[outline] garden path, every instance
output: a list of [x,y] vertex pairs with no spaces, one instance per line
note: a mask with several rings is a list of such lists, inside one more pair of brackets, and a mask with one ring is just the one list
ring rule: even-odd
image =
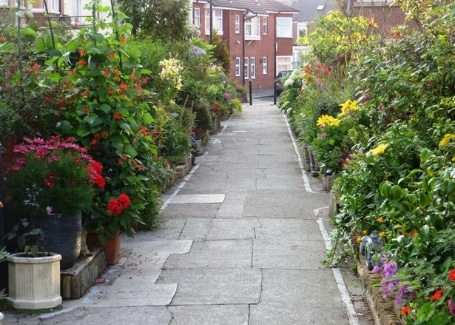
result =
[[94,286],[82,299],[63,302],[63,311],[38,317],[18,316],[14,324],[88,324],[116,324],[253,325],[368,325],[372,324],[369,316],[358,312],[357,302],[349,292],[339,270],[324,267],[323,262],[329,241],[327,235],[329,224],[328,212],[329,194],[323,191],[319,179],[306,175],[302,168],[298,149],[283,115],[269,98],[255,98],[253,105],[245,104],[243,112],[234,114],[229,120],[222,122],[222,131],[212,137],[203,156],[196,158],[196,164],[184,180],[163,195],[163,226],[155,231],[138,233],[134,239],[123,238],[120,264],[109,269],[105,277],[109,279],[108,284]]

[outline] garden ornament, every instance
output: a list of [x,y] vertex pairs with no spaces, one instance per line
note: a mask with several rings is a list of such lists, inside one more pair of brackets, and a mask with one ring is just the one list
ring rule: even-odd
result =
[[381,259],[373,257],[375,254],[381,252],[383,245],[382,239],[375,230],[368,236],[363,236],[361,241],[360,248],[360,252],[365,258],[369,272],[373,270],[374,266],[381,266]]

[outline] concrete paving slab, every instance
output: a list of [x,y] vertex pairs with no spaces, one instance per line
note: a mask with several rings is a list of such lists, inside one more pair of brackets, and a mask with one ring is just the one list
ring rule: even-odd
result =
[[249,191],[244,207],[242,216],[246,217],[273,218],[297,218],[302,216],[302,211],[306,211],[309,203],[301,198],[304,191],[300,190],[287,190],[263,190]]
[[[252,305],[251,307],[249,325],[262,325],[266,324],[287,325],[313,325],[317,324],[326,325],[350,325],[346,315],[346,309],[342,308],[334,308],[325,304],[318,306],[311,306],[309,309],[303,302],[296,304],[287,303],[285,304],[268,304]],[[326,313],[327,309],[330,309],[330,313]]]
[[247,191],[242,191],[237,189],[233,189],[233,190],[225,192],[225,200],[221,205],[218,211],[217,210],[216,218],[241,218],[243,209],[247,195]]
[[260,226],[255,229],[256,239],[269,240],[280,238],[293,241],[314,240],[321,240],[321,236],[319,232],[319,226],[315,220],[302,219],[302,218],[273,219],[259,218]]
[[113,286],[94,286],[85,297],[82,303],[95,307],[142,306],[164,306],[169,305],[172,300],[177,289],[177,283],[155,284],[154,281],[156,279],[145,276],[140,279],[133,279],[127,278],[128,281],[119,281],[124,278],[119,278]]
[[180,235],[178,239],[190,239],[196,241],[206,240],[208,235],[210,224],[212,219],[208,218],[191,218],[187,219]]
[[182,194],[177,196],[173,199],[171,203],[174,204],[189,204],[210,203],[220,203],[224,201],[225,195],[223,194]]
[[249,313],[249,305],[193,305],[191,306],[171,306],[168,308],[172,315],[172,320],[170,325],[244,325],[248,325]]
[[182,255],[173,255],[169,257],[165,264],[163,269],[186,268],[224,268],[251,267],[252,241],[250,240],[218,240],[216,241],[195,241],[190,252]]
[[208,305],[255,304],[259,303],[260,299],[262,279],[262,273],[260,269],[239,268],[208,269],[179,269],[163,270],[157,283],[179,283],[178,289],[172,301],[171,305],[175,306],[182,305],[199,305],[204,304]]
[[291,241],[284,239],[275,239],[273,240],[255,240],[253,244],[253,267],[260,268],[296,269],[320,269],[322,266],[322,262],[325,257],[325,245],[322,240],[316,241]]
[[162,213],[165,217],[170,218],[213,218],[215,217],[220,206],[220,203],[204,204],[188,204],[184,205],[180,204],[174,204],[170,203],[167,207]]
[[[164,325],[171,323],[171,313],[163,306],[150,306],[128,307],[117,306],[114,310],[112,307],[99,307],[95,308],[89,307],[82,307],[72,310],[70,315],[64,312],[53,316],[50,318],[41,317],[39,325],[76,325],[81,324],[85,325],[116,324]],[[25,323],[20,324],[25,325]]]
[[235,240],[248,239],[253,240],[256,236],[256,228],[261,226],[259,220],[251,218],[252,219],[215,219],[211,221],[209,232],[207,239],[216,241],[221,240]]

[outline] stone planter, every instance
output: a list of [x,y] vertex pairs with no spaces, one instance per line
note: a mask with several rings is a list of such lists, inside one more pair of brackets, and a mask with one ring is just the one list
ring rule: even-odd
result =
[[321,178],[322,178],[322,182],[323,190],[328,192],[331,191],[335,179],[335,175],[322,175]]
[[62,302],[62,298],[60,294],[60,265],[61,255],[50,253],[52,255],[33,257],[27,256],[22,253],[16,253],[7,256],[9,281],[8,287],[9,289],[9,295],[6,299],[13,308],[18,309],[30,310],[49,309],[59,306]]

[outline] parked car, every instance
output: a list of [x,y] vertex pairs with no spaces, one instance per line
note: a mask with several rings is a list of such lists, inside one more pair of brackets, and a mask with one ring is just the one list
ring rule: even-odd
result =
[[279,96],[283,90],[284,88],[284,81],[291,75],[294,70],[292,69],[288,70],[283,70],[278,73],[276,77],[275,82],[276,88],[275,86],[276,91],[276,95]]

